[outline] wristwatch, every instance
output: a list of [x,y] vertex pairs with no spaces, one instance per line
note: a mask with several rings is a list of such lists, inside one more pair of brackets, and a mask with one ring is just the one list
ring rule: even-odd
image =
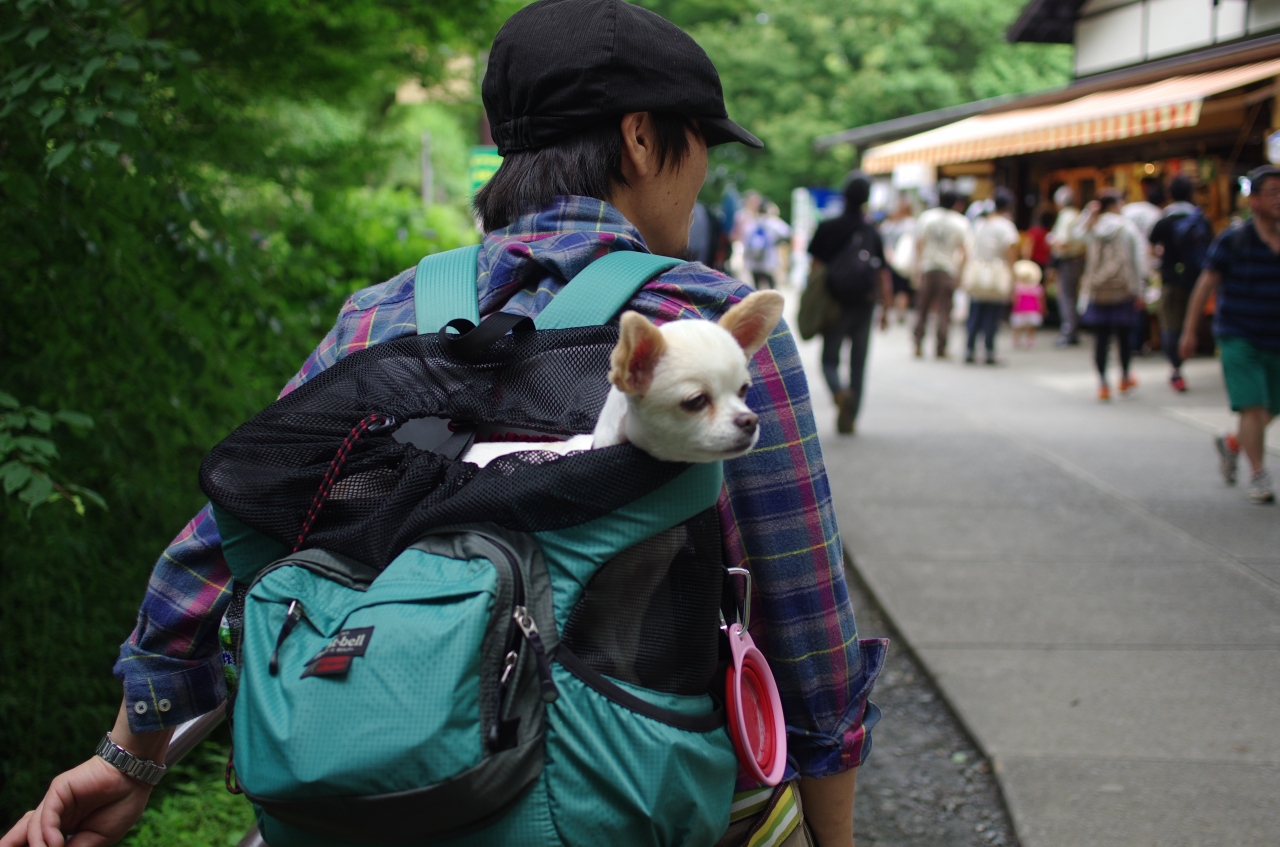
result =
[[152,761],[140,759],[112,741],[108,732],[96,747],[95,754],[126,775],[147,785],[156,786],[168,770],[165,765],[159,765]]

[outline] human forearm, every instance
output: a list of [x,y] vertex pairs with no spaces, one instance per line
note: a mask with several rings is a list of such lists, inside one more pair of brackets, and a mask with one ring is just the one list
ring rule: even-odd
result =
[[822,778],[801,777],[799,784],[804,816],[817,842],[818,847],[853,847],[854,802],[857,770],[852,769]]
[[1179,343],[1179,353],[1183,359],[1191,358],[1196,352],[1199,323],[1209,298],[1220,280],[1219,274],[1211,270],[1204,270],[1190,296],[1187,311],[1184,318],[1182,334]]

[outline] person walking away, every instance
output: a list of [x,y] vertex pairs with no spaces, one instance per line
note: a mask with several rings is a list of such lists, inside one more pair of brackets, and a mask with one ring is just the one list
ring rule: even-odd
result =
[[935,354],[938,359],[947,359],[949,328],[955,291],[971,248],[972,232],[969,222],[959,210],[965,200],[954,191],[942,191],[937,206],[922,213],[917,221],[915,267],[919,282],[914,333],[915,356],[921,359],[930,313],[936,313],[935,335],[936,339]]
[[[619,250],[679,257],[687,251],[690,216],[707,172],[707,146],[735,142],[758,148],[762,142],[729,119],[715,66],[689,35],[652,12],[621,0],[560,0],[532,4],[515,13],[496,36],[481,94],[503,164],[474,200],[484,233],[476,269],[480,316],[504,312],[534,319],[596,259]],[[803,802],[804,818],[821,847],[853,847],[853,806],[857,769],[869,752],[879,710],[866,699],[884,662],[885,643],[858,639],[844,574],[840,540],[802,363],[790,331],[781,323],[751,362],[746,402],[758,415],[758,449],[723,464],[723,494],[711,527],[721,533],[727,563],[749,568],[756,588],[752,621],[779,687],[793,768],[800,778],[777,789]],[[226,698],[218,626],[235,590],[211,507],[206,505],[157,560],[137,621],[114,669],[122,684],[122,703],[108,739],[111,759],[95,755],[55,779],[41,802],[0,839],[0,847],[65,843],[107,845],[122,839],[144,810],[152,787],[129,773],[159,774],[174,727],[217,708]],[[355,352],[415,334],[414,267],[351,296],[334,326],[286,387],[287,394]],[[750,287],[696,264],[681,264],[652,279],[625,304],[649,320],[714,319],[751,292]],[[644,808],[629,784],[599,785],[601,808]],[[602,814],[600,830],[623,836],[647,823]],[[807,836],[794,827],[786,844]],[[786,806],[793,827],[798,804]]]
[[915,228],[916,222],[910,197],[903,195],[899,199],[892,214],[881,223],[879,229],[891,277],[895,314],[899,324],[905,323],[907,311],[911,308],[913,293],[911,284],[912,266],[915,249]]
[[1228,484],[1235,484],[1240,451],[1248,458],[1251,471],[1248,498],[1255,503],[1274,503],[1273,483],[1265,465],[1265,429],[1280,412],[1280,169],[1265,164],[1250,173],[1249,205],[1253,219],[1236,224],[1218,236],[1209,248],[1204,267],[1189,300],[1179,347],[1183,359],[1193,356],[1197,345],[1197,327],[1211,293],[1217,293],[1213,328],[1219,347],[1223,373],[1231,409],[1239,415],[1237,431],[1215,437],[1222,475]]
[[1149,239],[1154,254],[1159,260],[1161,287],[1158,315],[1161,334],[1161,345],[1171,366],[1170,385],[1175,392],[1186,392],[1187,385],[1181,371],[1183,359],[1180,349],[1180,341],[1192,289],[1204,268],[1209,248],[1214,236],[1212,226],[1199,208],[1192,202],[1193,182],[1184,175],[1177,175],[1170,181],[1169,193],[1173,201],[1164,211],[1161,218],[1152,229]]
[[1058,208],[1056,219],[1048,238],[1057,280],[1057,298],[1061,323],[1058,338],[1055,343],[1058,347],[1078,344],[1079,317],[1077,307],[1080,279],[1084,269],[1086,246],[1083,240],[1076,235],[1076,223],[1080,213],[1074,206],[1075,198],[1070,187],[1063,185],[1054,194],[1054,201]]
[[1098,200],[1090,202],[1076,222],[1075,234],[1087,244],[1085,268],[1081,283],[1082,295],[1088,301],[1080,322],[1095,332],[1095,362],[1100,380],[1098,400],[1109,400],[1111,395],[1106,375],[1111,337],[1116,339],[1121,368],[1120,393],[1127,396],[1138,384],[1130,374],[1132,352],[1130,330],[1140,308],[1142,285],[1141,276],[1143,241],[1132,224],[1120,214],[1120,197],[1115,191],[1103,191]]
[[1012,291],[1012,264],[1017,258],[1020,238],[1016,227],[1010,218],[1013,202],[1013,195],[1006,188],[997,188],[990,213],[981,216],[974,227],[972,259],[965,266],[963,286],[970,300],[965,363],[975,363],[976,343],[979,332],[983,336],[986,365],[996,365],[995,339]]
[[1044,291],[1042,284],[1043,272],[1040,266],[1032,260],[1023,259],[1014,263],[1012,267],[1013,279],[1012,308],[1010,319],[1013,335],[1013,342],[1015,349],[1022,347],[1029,350],[1034,348],[1036,333],[1043,322],[1043,317],[1046,310]]
[[[1141,238],[1144,249],[1140,250],[1142,261],[1141,275],[1144,289],[1142,302],[1146,303],[1146,291],[1151,285],[1155,266],[1147,245],[1154,226],[1160,219],[1166,199],[1164,188],[1159,179],[1148,176],[1141,180],[1143,200],[1122,203],[1121,214],[1135,227]],[[1134,355],[1145,356],[1150,340],[1150,319],[1144,310],[1137,317],[1132,328],[1131,345]]]
[[[813,279],[824,279],[831,297],[840,307],[839,317],[824,334],[821,360],[824,378],[837,406],[837,433],[847,435],[854,434],[862,399],[866,361],[872,324],[877,301],[881,302],[880,329],[887,329],[893,291],[881,236],[865,217],[863,207],[869,198],[871,184],[866,176],[856,172],[849,177],[844,189],[845,209],[842,216],[820,223],[810,243],[809,251],[814,263]],[[849,343],[849,376],[847,382],[841,379],[841,358],[846,339]]]
[[730,234],[731,250],[726,263],[732,275],[744,281],[749,281],[751,277],[746,258],[746,239],[756,221],[763,213],[764,198],[758,191],[748,190],[742,196],[742,205],[734,212]]
[[776,288],[776,275],[779,271],[779,258],[778,243],[791,237],[791,227],[781,219],[777,205],[770,202],[764,205],[762,214],[757,215],[747,230],[744,241],[744,256],[747,269],[757,290]]

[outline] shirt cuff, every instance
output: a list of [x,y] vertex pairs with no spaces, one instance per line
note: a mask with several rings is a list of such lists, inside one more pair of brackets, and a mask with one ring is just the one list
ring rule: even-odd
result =
[[226,699],[226,686],[221,655],[198,661],[176,659],[144,653],[125,643],[113,671],[122,682],[130,729],[134,732],[145,732],[174,727],[214,710]]
[[791,779],[798,775],[819,778],[856,768],[866,761],[872,746],[871,730],[880,719],[880,709],[867,699],[884,664],[888,646],[888,639],[859,639],[862,668],[862,683],[847,709],[831,732],[816,732],[788,726],[788,768],[784,778]]

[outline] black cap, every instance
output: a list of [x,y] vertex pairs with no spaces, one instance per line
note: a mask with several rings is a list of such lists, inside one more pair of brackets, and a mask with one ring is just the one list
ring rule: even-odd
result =
[[631,112],[658,111],[698,118],[707,146],[736,141],[758,149],[764,143],[728,118],[718,73],[707,55],[686,32],[647,9],[619,0],[541,0],[513,14],[495,37],[481,91],[490,122],[492,135],[501,154],[541,148],[575,132]]
[[1265,164],[1255,168],[1248,173],[1247,177],[1251,185],[1255,187],[1259,185],[1268,178],[1280,179],[1280,170],[1274,166],[1269,164]]

